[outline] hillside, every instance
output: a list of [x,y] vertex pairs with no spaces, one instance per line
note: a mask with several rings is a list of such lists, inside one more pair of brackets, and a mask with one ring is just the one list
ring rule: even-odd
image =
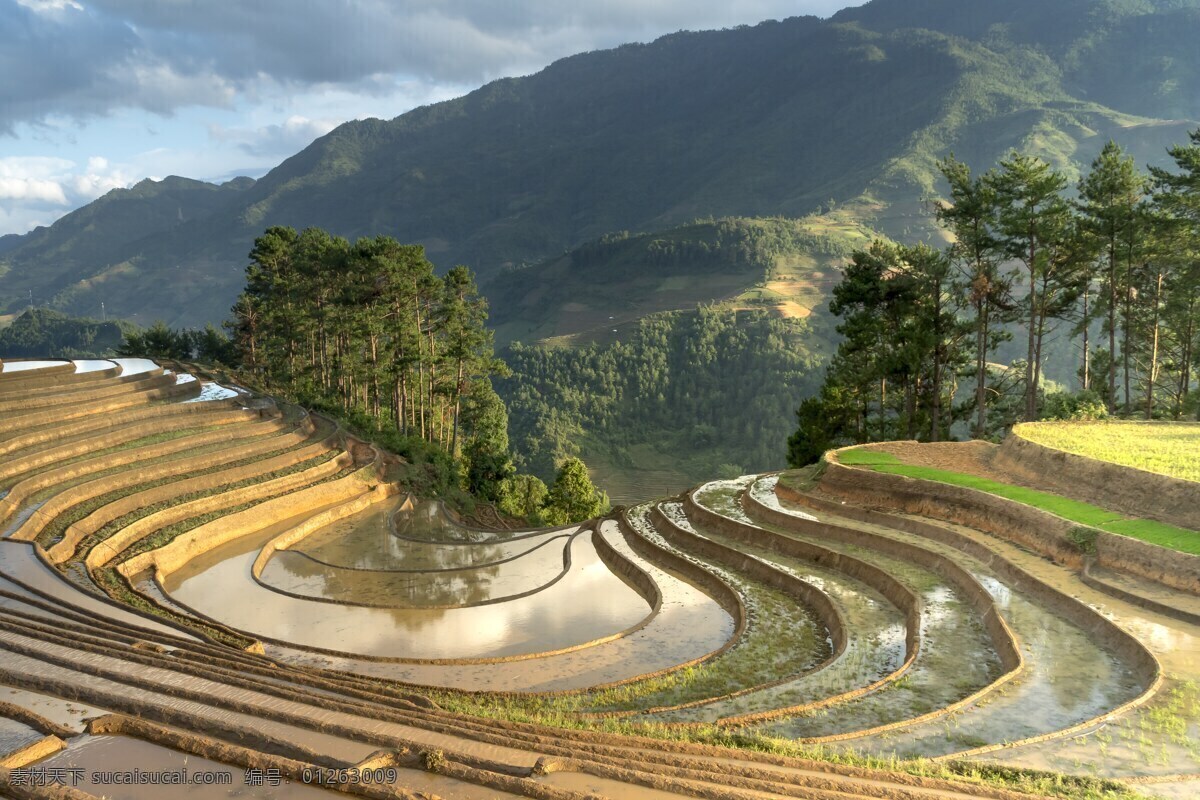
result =
[[740,310],[768,310],[780,318],[804,319],[824,303],[842,265],[854,248],[867,244],[874,234],[850,212],[793,219],[775,218],[734,218],[698,221],[666,230],[643,234],[613,233],[584,244],[563,255],[529,267],[503,269],[484,289],[492,306],[490,322],[501,345],[514,341],[569,345],[612,342],[638,320],[660,312],[696,309],[696,305],[717,303]]
[[851,203],[871,211],[863,219],[889,235],[912,239],[930,233],[926,200],[936,192],[934,161],[950,149],[976,166],[987,166],[1011,146],[1032,149],[1065,166],[1089,160],[1111,136],[1142,161],[1162,162],[1163,150],[1200,119],[1195,64],[1200,25],[1195,2],[1108,2],[1006,0],[989,3],[877,1],[831,19],[798,18],[730,30],[672,34],[654,42],[568,57],[529,77],[499,80],[461,98],[414,110],[391,121],[367,120],[343,124],[255,182],[204,188],[159,184],[113,193],[53,225],[0,247],[0,311],[15,309],[32,292],[63,310],[92,314],[102,298],[111,312],[137,320],[159,315],[178,325],[222,320],[240,284],[243,263],[254,237],[270,224],[319,225],[347,237],[383,233],[424,245],[440,269],[465,262],[489,280],[505,269],[532,265],[615,231],[658,232],[704,217],[803,215]]
[[171,315],[215,287],[218,292],[227,291],[231,274],[207,274],[188,269],[189,281],[182,278],[179,264],[148,260],[142,254],[147,237],[167,234],[222,209],[255,183],[251,178],[239,178],[220,185],[174,176],[159,181],[145,180],[128,189],[117,189],[61,218],[50,227],[40,227],[22,237],[7,237],[0,245],[0,284],[5,295],[16,300],[9,303],[9,310],[23,309],[32,293],[34,304],[46,304],[82,315],[99,315],[102,301],[108,309],[149,323],[156,316]]
[[127,333],[135,328],[123,320],[109,321],[71,317],[51,310],[32,308],[15,317],[10,324],[0,319],[0,359],[79,358],[110,356],[116,353]]

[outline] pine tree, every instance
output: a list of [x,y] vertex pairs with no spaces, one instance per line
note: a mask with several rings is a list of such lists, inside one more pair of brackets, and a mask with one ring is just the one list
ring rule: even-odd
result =
[[1110,141],[1093,162],[1089,173],[1081,178],[1078,188],[1079,200],[1076,205],[1081,215],[1082,230],[1093,248],[1101,253],[1101,298],[1109,344],[1108,349],[1107,394],[1110,413],[1115,411],[1117,394],[1117,352],[1118,332],[1124,327],[1124,341],[1128,342],[1128,313],[1122,315],[1122,307],[1127,309],[1132,290],[1129,281],[1141,234],[1139,209],[1146,191],[1146,178],[1138,172],[1132,158],[1126,156],[1118,145]]
[[1040,331],[1044,331],[1047,318],[1055,313],[1051,292],[1056,294],[1061,286],[1062,275],[1055,269],[1056,253],[1070,230],[1070,208],[1061,195],[1067,180],[1042,159],[1012,151],[986,179],[996,196],[998,241],[1005,255],[1023,264],[1028,294],[1024,300],[1026,308],[1023,321],[1027,329],[1027,355],[1025,369],[1024,419],[1037,420],[1039,381],[1037,344]]
[[997,203],[992,181],[981,177],[972,178],[969,167],[951,157],[938,164],[949,185],[950,203],[937,209],[938,220],[955,236],[948,255],[959,273],[958,291],[967,297],[973,313],[975,390],[974,399],[976,418],[974,433],[976,438],[985,438],[987,433],[989,354],[1011,335],[1002,327],[1013,318],[1013,307],[1010,301],[1012,279],[1000,270],[1003,254],[995,232]]

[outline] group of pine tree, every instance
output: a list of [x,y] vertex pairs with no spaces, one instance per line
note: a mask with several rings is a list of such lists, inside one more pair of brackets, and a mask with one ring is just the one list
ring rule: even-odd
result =
[[339,416],[424,470],[426,488],[464,490],[477,498],[496,503],[502,512],[540,524],[562,524],[595,516],[608,508],[607,498],[592,485],[585,466],[576,458],[562,460],[551,488],[533,475],[516,473],[509,447],[507,410],[491,386],[491,377],[508,372],[503,362],[494,357],[491,331],[486,326],[487,306],[468,267],[458,266],[439,278],[420,245],[404,245],[385,235],[350,242],[318,228],[271,227],[256,239],[246,271],[247,284],[232,310],[229,339],[211,326],[203,331],[171,331],[161,324],[128,337],[123,349],[130,354],[197,359],[237,366],[263,390]]
[[[1200,130],[1191,134],[1191,143],[1169,149],[1177,170],[1154,168],[1143,174],[1115,143],[1108,143],[1068,196],[1069,179],[1038,157],[1013,152],[985,174],[975,175],[952,155],[938,165],[949,186],[949,197],[935,212],[954,242],[943,249],[878,242],[854,254],[830,302],[842,339],[818,396],[805,400],[797,411],[799,426],[789,441],[789,461],[795,465],[810,463],[832,446],[893,439],[945,440],[955,431],[986,439],[1018,420],[1109,415],[1178,419],[1200,412],[1192,377],[1200,372]],[[1077,363],[1077,391],[1047,392],[1043,375],[1050,338],[1071,336]],[[1022,338],[1024,357],[1006,367],[991,362],[997,347],[1015,335]]]

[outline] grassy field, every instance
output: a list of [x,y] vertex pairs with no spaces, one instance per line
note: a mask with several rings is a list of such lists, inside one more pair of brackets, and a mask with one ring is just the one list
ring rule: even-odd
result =
[[866,467],[882,472],[950,484],[983,491],[1044,510],[1069,520],[1110,532],[1138,539],[1182,552],[1200,555],[1200,533],[1151,520],[1131,519],[1099,507],[1053,494],[995,481],[973,475],[928,467],[905,464],[894,454],[868,450],[849,450],[839,454],[838,459],[842,464]]
[[1186,480],[1200,481],[1200,424],[1139,422],[1133,421],[1097,421],[1093,422],[1050,422],[1022,424],[1013,431],[1033,443],[1075,454]]

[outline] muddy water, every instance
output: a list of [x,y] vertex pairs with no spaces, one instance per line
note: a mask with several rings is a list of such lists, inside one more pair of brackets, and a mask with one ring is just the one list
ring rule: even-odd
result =
[[779,479],[779,475],[772,475],[759,479],[749,486],[749,491],[753,499],[769,508],[789,513],[801,519],[815,521],[817,517],[795,508],[785,508],[774,491]]
[[1200,597],[1173,590],[1166,586],[1108,569],[1092,565],[1091,574],[1108,583],[1137,595],[1154,600],[1169,607],[1185,611],[1200,617]]
[[[298,552],[280,551],[268,562],[260,580],[269,587],[315,599],[320,598],[346,604],[391,608],[447,608],[501,602],[542,589],[566,574],[569,537],[561,537],[533,550],[499,564],[434,571],[368,571],[328,566]],[[456,550],[468,549],[460,546]]]
[[87,719],[104,715],[106,711],[80,703],[28,690],[4,686],[0,686],[0,700],[19,706],[33,712],[50,721],[78,732],[83,732]]
[[0,717],[0,757],[4,756],[38,741],[43,738],[43,734],[15,720]]
[[22,505],[15,514],[7,518],[7,522],[0,533],[0,538],[7,538],[17,531],[33,514],[40,507],[47,501],[42,500],[38,502],[33,502]]
[[[942,720],[921,724],[886,735],[850,740],[845,746],[861,751],[904,756],[945,754],[993,743],[1008,741],[1064,728],[1098,715],[1134,697],[1141,688],[1123,663],[1097,645],[1087,634],[1041,606],[1020,595],[981,564],[960,552],[923,538],[867,524],[830,518],[832,522],[869,530],[949,555],[972,572],[991,594],[1019,640],[1027,663],[1025,675],[985,701]],[[956,680],[966,663],[937,645],[930,650],[952,656],[936,673],[944,681]],[[769,727],[766,732],[782,735],[810,735],[799,727]],[[884,702],[907,691],[901,688],[879,696]]]
[[651,610],[644,600],[601,562],[592,545],[590,533],[582,533],[571,544],[572,565],[566,577],[543,591],[508,602],[469,608],[441,609],[388,609],[345,606],[285,596],[257,584],[251,576],[251,566],[266,537],[246,537],[194,559],[187,567],[171,576],[166,590],[173,599],[221,622],[254,634],[302,646],[387,658],[429,659],[484,658],[532,654],[575,646],[619,633],[643,620]]
[[555,772],[548,775],[537,778],[538,783],[558,788],[613,800],[675,800],[693,796],[631,784],[578,772]]
[[[35,766],[47,769],[60,768],[80,771],[67,774],[67,786],[71,785],[73,777],[79,776],[77,788],[90,794],[118,800],[154,800],[165,797],[205,800],[221,798],[296,798],[300,800],[339,797],[337,793],[298,783],[283,782],[278,786],[251,786],[246,783],[245,769],[177,751],[135,738],[105,735],[80,737],[71,741],[67,749],[40,762]],[[158,778],[154,783],[127,783],[119,773],[135,770]],[[219,781],[222,785],[202,785],[191,781]]]
[[[679,682],[669,682],[637,700],[617,699],[603,710],[623,710],[651,707],[671,707],[687,703],[702,703],[727,694],[790,679],[813,670],[828,661],[832,647],[826,630],[811,609],[794,598],[755,580],[736,570],[708,563],[684,550],[676,548],[660,536],[647,517],[649,505],[630,510],[630,522],[645,538],[720,577],[743,599],[749,620],[745,633],[731,649],[698,668]],[[711,704],[658,713],[658,720],[678,721],[714,718],[721,715]],[[743,697],[754,698],[751,692]]]
[[174,628],[122,609],[80,589],[69,582],[58,572],[48,567],[35,556],[32,544],[9,541],[0,541],[0,577],[8,576],[67,605],[83,612],[137,627],[189,638],[193,637]]
[[[321,706],[289,701],[273,696],[159,668],[133,664],[107,656],[83,653],[14,634],[0,631],[0,667],[15,673],[37,674],[51,680],[67,682],[87,696],[92,692],[105,692],[135,702],[183,711],[195,717],[197,729],[204,730],[208,724],[225,727],[232,725],[271,732],[281,725],[290,732],[283,738],[318,749],[320,744],[310,744],[310,730],[341,726],[427,747],[440,748],[496,761],[519,768],[532,768],[538,757],[537,753],[478,742],[407,725],[365,718]],[[5,650],[3,644],[11,640],[56,658],[65,658],[78,665],[76,669],[69,669]],[[178,698],[181,691],[195,692],[248,707],[246,714]],[[300,715],[309,727],[297,728],[264,719],[277,713]],[[147,682],[155,688],[140,688],[102,676],[106,672]]]
[[389,520],[392,532],[403,539],[441,544],[462,543],[494,543],[543,535],[544,532],[512,531],[484,531],[460,527],[449,519],[438,501],[421,501],[410,510],[397,510]]
[[[988,540],[989,546],[1042,579],[1070,592],[1134,634],[1154,652],[1161,662],[1168,679],[1160,691],[1148,703],[1101,727],[1079,735],[987,754],[980,759],[1028,767],[1108,777],[1200,774],[1200,627],[1164,617],[1108,596],[1082,584],[1075,574],[1003,542]],[[1153,784],[1139,788],[1154,797],[1192,798],[1199,782]]]
[[393,786],[413,792],[422,792],[426,795],[448,800],[518,800],[524,796],[486,787],[449,777],[419,770],[402,768],[397,770],[399,778]]
[[[358,763],[380,748],[373,745],[354,741],[315,731],[300,729],[267,719],[229,712],[223,712],[228,715],[226,721],[245,727],[249,727],[283,741],[293,743],[349,763]],[[30,691],[0,686],[0,699],[30,710],[51,721],[81,733],[85,730],[87,719],[101,717],[111,711]]]
[[[199,395],[182,402],[187,403],[205,402],[218,400],[231,399],[236,397],[240,394],[235,390],[228,388],[216,383],[206,381],[201,383],[201,391]],[[181,378],[186,377],[191,377],[195,380],[194,376],[180,376]],[[182,380],[178,382],[186,382]]]

